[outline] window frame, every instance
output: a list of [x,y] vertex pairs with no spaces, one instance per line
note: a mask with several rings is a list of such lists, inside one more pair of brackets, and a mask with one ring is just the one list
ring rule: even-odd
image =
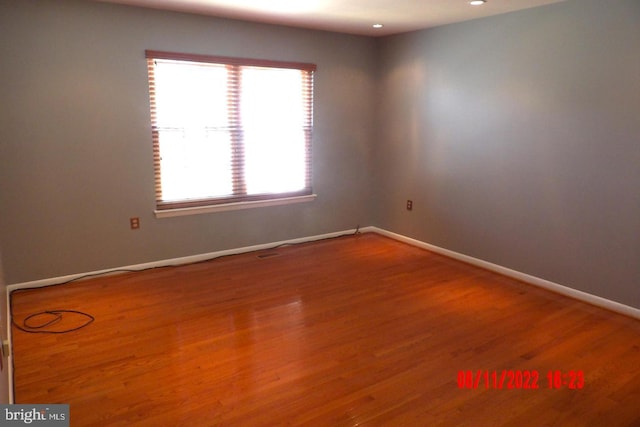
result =
[[[172,216],[250,208],[304,202],[315,199],[312,189],[311,177],[312,171],[311,143],[313,128],[313,97],[315,64],[300,62],[282,61],[184,53],[149,50],[145,50],[147,64],[151,118],[151,128],[153,149],[154,185],[155,194],[156,216]],[[217,197],[175,200],[163,200],[162,195],[160,141],[160,127],[158,123],[156,111],[156,91],[154,73],[154,60],[166,60],[225,65],[233,73],[240,73],[240,67],[256,67],[300,70],[303,77],[303,88],[305,122],[303,127],[305,140],[305,186],[303,190],[283,193],[244,194],[236,188],[236,174],[232,179],[234,186],[234,194]],[[230,124],[232,147],[243,156],[244,150],[240,136],[242,124],[232,120]],[[234,154],[234,168],[243,168],[243,159],[236,159]],[[228,114],[236,114],[231,110],[239,104],[238,97],[229,107]],[[239,79],[238,75],[231,75],[231,79]],[[239,86],[231,92],[239,92]]]

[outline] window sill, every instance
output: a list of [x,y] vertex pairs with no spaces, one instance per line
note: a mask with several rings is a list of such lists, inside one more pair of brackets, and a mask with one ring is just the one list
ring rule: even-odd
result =
[[175,209],[157,210],[154,211],[156,218],[162,218],[202,214],[219,212],[275,206],[282,205],[300,203],[310,202],[316,199],[317,194],[300,196],[267,200],[240,202],[216,205]]

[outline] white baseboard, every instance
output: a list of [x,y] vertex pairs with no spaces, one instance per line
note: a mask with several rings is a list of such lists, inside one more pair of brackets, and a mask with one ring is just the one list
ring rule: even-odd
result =
[[522,281],[529,284],[549,290],[562,295],[566,296],[615,312],[638,319],[640,319],[640,309],[629,306],[568,287],[524,273],[453,251],[430,244],[395,233],[375,227],[367,227],[361,231],[375,232],[390,238],[446,256],[473,265]]
[[[91,277],[101,275],[116,274],[124,272],[142,270],[159,267],[163,267],[186,264],[204,261],[224,256],[232,255],[268,249],[283,245],[309,242],[342,236],[356,233],[357,229],[353,229],[343,231],[305,237],[237,248],[183,257],[113,268],[87,272],[14,284],[7,285],[7,290],[9,295],[15,290],[35,288],[49,286],[76,280],[85,277]],[[364,231],[362,228],[358,231]]]
[[85,276],[116,274],[124,270],[142,270],[151,268],[185,264],[202,261],[219,257],[267,249],[282,245],[302,243],[353,234],[357,232],[374,232],[387,237],[483,268],[524,282],[533,285],[619,313],[635,318],[640,319],[640,309],[629,306],[530,275],[460,253],[417,240],[373,226],[367,226],[361,228],[323,234],[244,247],[158,261],[76,274],[8,285],[7,290],[9,295],[16,290],[48,286],[79,279]]
[[361,228],[268,243],[201,254],[146,263],[70,275],[8,285],[7,290],[9,295],[16,290],[48,286],[79,279],[85,276],[116,274],[124,270],[142,270],[150,268],[186,264],[224,256],[267,249],[283,245],[309,242],[361,232],[374,232],[387,237],[483,268],[530,284],[616,312],[635,318],[640,319],[640,309],[629,306],[530,275],[479,259],[427,243],[373,226],[368,226]]

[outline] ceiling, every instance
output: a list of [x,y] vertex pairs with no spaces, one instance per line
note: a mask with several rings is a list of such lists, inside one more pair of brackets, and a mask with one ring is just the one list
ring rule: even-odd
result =
[[[115,3],[159,9],[185,12],[252,21],[371,36],[381,36],[427,28],[445,24],[464,21],[559,2],[565,0],[488,0],[483,6],[470,6],[467,0],[96,0],[101,2]],[[384,28],[376,29],[371,26],[377,23],[383,24]]]

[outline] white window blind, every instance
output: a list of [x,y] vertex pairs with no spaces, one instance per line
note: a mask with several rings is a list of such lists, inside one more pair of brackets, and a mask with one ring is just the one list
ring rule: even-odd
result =
[[311,194],[311,140],[313,121],[313,64],[270,61],[147,51],[154,161],[156,205],[159,210],[291,197]]

